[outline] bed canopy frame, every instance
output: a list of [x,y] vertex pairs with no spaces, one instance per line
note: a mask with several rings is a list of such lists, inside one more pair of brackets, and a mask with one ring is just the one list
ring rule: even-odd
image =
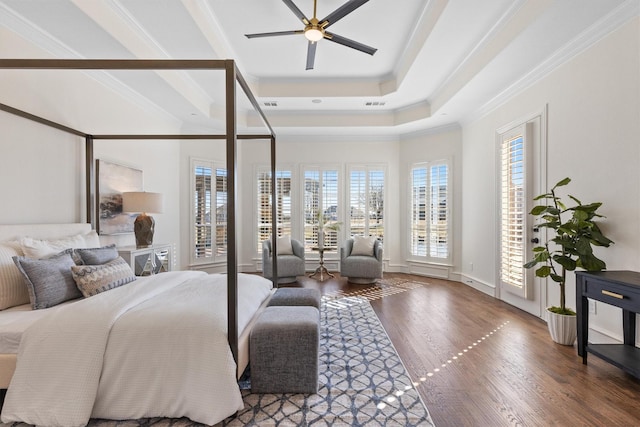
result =
[[[94,140],[150,140],[155,139],[174,140],[213,139],[226,141],[227,192],[229,196],[227,202],[227,234],[228,238],[227,263],[227,282],[228,340],[235,361],[238,362],[238,316],[237,309],[238,297],[237,284],[238,286],[236,215],[237,139],[266,139],[270,141],[271,199],[276,201],[276,180],[275,133],[233,60],[105,60],[83,59],[0,59],[0,69],[47,70],[144,70],[148,71],[171,70],[183,71],[196,70],[223,70],[225,74],[225,134],[93,134],[84,132],[0,103],[0,110],[83,138],[85,142],[85,162],[86,220],[95,229],[96,225],[94,149]],[[238,84],[262,119],[269,132],[265,134],[237,134],[236,82]],[[277,219],[277,208],[272,202],[272,231]],[[273,277],[277,278],[277,257],[273,256]],[[272,232],[272,245],[276,254],[277,235]],[[274,286],[277,286],[277,279],[273,279]]]

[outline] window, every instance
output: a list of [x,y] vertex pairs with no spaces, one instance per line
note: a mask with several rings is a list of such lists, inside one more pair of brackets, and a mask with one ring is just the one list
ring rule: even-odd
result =
[[213,162],[200,160],[192,160],[193,227],[191,263],[201,263],[226,260],[227,248],[227,176],[226,169],[216,166]]
[[377,236],[382,240],[384,235],[384,201],[385,173],[382,169],[375,167],[354,167],[350,169],[349,178],[349,210],[347,214],[349,230],[351,235],[370,235]]
[[[262,241],[269,239],[272,232],[271,222],[272,218],[271,172],[259,171],[257,175],[257,206],[258,226],[257,249],[260,254],[262,250]],[[276,171],[276,186],[277,198],[276,202],[277,210],[277,235],[291,235],[292,229],[291,221],[292,215],[292,175],[291,171]]]
[[500,201],[501,205],[500,216],[500,261],[501,285],[505,289],[525,297],[527,293],[527,274],[523,266],[526,261],[526,234],[528,210],[528,168],[527,163],[529,159],[525,126],[520,126],[501,135],[500,148]]
[[449,176],[449,166],[447,162],[419,164],[413,167],[411,173],[411,204],[410,251],[411,255],[441,261],[449,258],[450,250],[450,241]]
[[[304,242],[306,251],[311,251],[313,247],[318,246],[318,219],[322,218],[326,224],[334,224],[339,222],[340,213],[339,196],[339,175],[337,170],[309,169],[303,171],[304,181],[304,199],[303,203],[304,219]],[[324,247],[338,247],[338,232],[325,229],[324,236]]]

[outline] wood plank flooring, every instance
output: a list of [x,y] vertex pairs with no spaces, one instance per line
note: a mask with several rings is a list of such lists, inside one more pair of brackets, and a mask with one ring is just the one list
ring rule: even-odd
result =
[[375,292],[380,292],[371,285],[354,285],[339,277],[321,282],[305,277],[292,285],[319,289],[325,295],[361,291],[372,295],[371,302],[438,427],[459,426],[640,426],[640,381],[591,355],[586,366],[582,364],[575,347],[562,346],[551,342],[545,322],[533,316],[460,283],[412,275],[385,273],[385,281],[411,281],[419,284],[397,293],[376,297]]

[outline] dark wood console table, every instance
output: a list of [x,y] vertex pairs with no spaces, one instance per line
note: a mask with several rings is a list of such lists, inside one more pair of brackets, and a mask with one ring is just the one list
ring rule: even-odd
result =
[[[583,358],[583,363],[587,364],[587,354],[591,353],[616,366],[635,377],[640,378],[640,349],[635,346],[636,324],[636,313],[640,313],[640,272],[628,271],[603,271],[601,272],[576,272],[576,298],[578,355]],[[622,308],[624,344],[592,344],[588,343],[589,317],[589,311],[588,298]]]

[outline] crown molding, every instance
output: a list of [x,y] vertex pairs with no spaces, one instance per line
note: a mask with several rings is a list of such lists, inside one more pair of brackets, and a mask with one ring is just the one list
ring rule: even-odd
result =
[[474,112],[460,120],[462,124],[468,124],[485,116],[546,77],[559,67],[573,59],[640,14],[640,0],[627,0],[617,8],[605,16],[564,46],[559,49],[546,60],[527,74],[494,97]]

